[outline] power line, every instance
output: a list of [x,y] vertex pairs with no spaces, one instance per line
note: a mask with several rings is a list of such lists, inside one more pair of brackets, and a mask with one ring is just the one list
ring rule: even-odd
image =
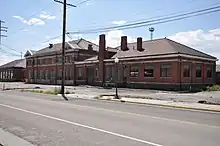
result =
[[21,53],[11,47],[7,46],[9,45],[3,44],[2,45],[9,49],[18,53]]
[[76,4],[77,8],[80,4],[81,5],[90,1],[92,0],[85,0],[83,1],[82,1]]
[[8,56],[18,56],[16,57],[21,56],[13,53],[6,52],[4,49],[0,48],[0,52],[1,52]]
[[[132,23],[118,26],[107,27],[91,29],[83,30],[82,31],[68,32],[70,34],[87,34],[92,33],[103,32],[115,29],[120,30],[135,28],[140,27],[138,26],[148,25],[154,23],[158,24],[168,22],[175,21],[192,17],[196,16],[203,15],[220,11],[220,6],[214,6],[216,7],[212,7],[195,11],[182,14],[160,18],[159,19],[147,20],[139,22]],[[211,11],[212,10],[214,11]]]

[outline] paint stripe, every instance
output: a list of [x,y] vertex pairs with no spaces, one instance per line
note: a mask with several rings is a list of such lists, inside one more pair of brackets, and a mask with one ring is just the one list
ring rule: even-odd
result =
[[127,139],[138,142],[151,145],[154,146],[164,146],[162,145],[148,141],[143,140],[136,138],[124,135],[118,133],[112,132],[105,130],[93,127],[86,125],[81,124],[79,123],[73,122],[59,118],[47,115],[46,115],[39,113],[23,109],[11,106],[10,105],[0,104],[0,106],[13,109],[19,111],[20,111],[31,114],[43,117],[54,120],[66,123],[77,126],[89,129],[96,131],[97,131],[109,134],[110,135],[112,135],[126,139]]

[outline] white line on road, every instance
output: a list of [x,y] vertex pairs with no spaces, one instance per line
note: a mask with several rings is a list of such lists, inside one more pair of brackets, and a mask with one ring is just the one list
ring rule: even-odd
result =
[[35,115],[43,117],[50,119],[51,119],[62,122],[74,125],[85,128],[95,130],[93,131],[97,131],[105,133],[116,136],[127,139],[135,141],[142,143],[147,144],[154,146],[164,146],[159,144],[158,144],[148,141],[143,140],[136,138],[120,134],[116,133],[101,129],[78,123],[73,122],[59,118],[51,116],[46,115],[39,113],[23,109],[11,106],[10,105],[0,104],[0,106],[9,108],[20,111]]
[[[142,114],[131,112],[127,112],[116,110],[107,109],[96,107],[84,105],[74,104],[76,103],[60,102],[56,102],[48,100],[45,101],[48,101],[43,103],[46,104],[59,104],[59,105],[61,104],[66,106],[68,105],[72,107],[73,107],[72,105],[76,106],[74,107],[86,108],[96,110],[102,111],[111,112],[119,114],[125,114],[135,116],[141,117],[150,118],[158,120],[162,120],[166,121],[175,122],[186,124],[188,124],[202,126],[210,127],[215,128],[220,128],[220,126],[215,125],[211,125],[205,124],[194,122],[181,120],[169,118],[156,116],[146,115],[148,114]],[[16,97],[21,97],[29,100],[33,100],[41,102],[46,100],[44,99],[32,98],[16,95]],[[14,96],[9,96],[12,97]]]

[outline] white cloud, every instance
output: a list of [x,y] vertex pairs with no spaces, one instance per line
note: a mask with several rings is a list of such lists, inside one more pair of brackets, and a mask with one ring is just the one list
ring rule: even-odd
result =
[[[106,37],[106,45],[110,47],[116,47],[120,45],[121,37],[121,36],[125,36],[126,35],[122,32],[124,31],[118,30],[115,30],[107,32]],[[135,42],[136,40],[137,39],[132,37],[127,35],[126,34],[128,43]],[[96,44],[100,43],[99,42],[99,37],[94,40],[92,40],[90,41]]]
[[121,25],[127,23],[127,21],[121,20],[119,21],[113,21],[110,23],[117,25]]
[[220,44],[220,28],[216,28],[218,29],[214,29],[207,31],[205,31],[201,29],[190,31],[184,32],[180,32],[174,35],[167,37],[169,38],[176,41],[192,47],[199,50],[212,55],[218,58],[220,58],[220,50],[219,52]]
[[48,39],[51,37],[49,36],[44,37],[47,39]]
[[23,29],[22,32],[28,32],[28,30],[27,29]]
[[44,11],[43,10],[40,14],[40,18],[43,19],[55,19],[57,17],[52,15],[51,15]]
[[27,20],[20,16],[12,16],[17,19],[18,19],[24,23],[24,24],[31,25],[36,25],[34,26],[39,25],[43,25],[46,23],[42,20],[37,18],[31,18],[28,20]]

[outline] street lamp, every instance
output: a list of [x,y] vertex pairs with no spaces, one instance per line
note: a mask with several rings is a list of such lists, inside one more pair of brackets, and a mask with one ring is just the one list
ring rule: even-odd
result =
[[115,64],[116,76],[115,85],[116,91],[115,98],[118,99],[119,99],[117,85],[118,87],[117,83],[118,85],[117,81],[118,83],[118,67],[119,59],[116,57],[114,60]]

